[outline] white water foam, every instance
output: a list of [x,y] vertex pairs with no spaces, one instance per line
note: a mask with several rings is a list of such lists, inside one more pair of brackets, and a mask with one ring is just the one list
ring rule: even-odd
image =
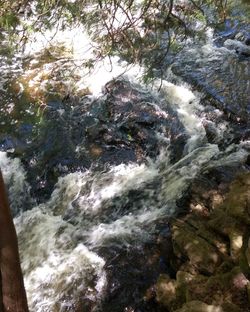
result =
[[[19,216],[14,219],[18,237],[19,244],[19,248],[30,311],[48,312],[55,311],[73,311],[77,306],[82,304],[84,298],[89,300],[97,305],[102,296],[106,283],[106,275],[103,269],[105,261],[95,253],[91,251],[83,244],[78,242],[76,238],[76,228],[72,225],[62,220],[61,216],[53,215],[49,209],[51,204],[46,205],[41,205],[30,210],[22,213],[23,198],[28,191],[29,187],[26,181],[26,174],[18,158],[10,159],[4,152],[0,152],[0,166],[8,190],[11,207],[15,207],[19,211]],[[56,189],[51,200],[56,211],[56,196],[60,197],[60,203],[71,203],[66,198],[72,199],[72,189],[69,182],[65,190],[62,184],[60,190]],[[66,179],[73,182],[76,187],[75,180],[68,176]],[[65,193],[65,197],[61,196]]]
[[[177,86],[164,80],[160,96],[162,108],[168,104],[176,111],[185,128],[186,133],[191,137],[186,147],[186,156],[174,165],[170,165],[167,151],[163,151],[156,161],[141,165],[134,164],[115,166],[106,171],[97,173],[92,171],[76,172],[60,178],[48,202],[21,214],[15,221],[19,240],[22,263],[30,308],[31,312],[64,311],[74,311],[83,300],[89,300],[95,303],[101,300],[106,287],[105,262],[98,254],[98,248],[102,246],[110,246],[115,244],[128,246],[148,240],[154,228],[153,223],[157,220],[176,213],[176,201],[182,197],[191,181],[202,168],[208,168],[210,164],[215,166],[220,165],[222,155],[219,151],[217,146],[209,144],[199,147],[201,141],[205,136],[202,120],[196,115],[197,110],[203,109],[199,105],[199,96],[190,91],[189,85],[183,84]],[[111,79],[123,73],[127,65],[113,57],[111,72],[108,58],[96,65],[92,75],[88,75],[86,69],[81,67],[82,62],[91,56],[88,39],[82,35],[76,35],[79,29],[68,33],[69,40],[65,45],[69,48],[73,46],[72,59],[76,65],[75,73],[79,74],[79,80],[75,86],[79,89],[89,87],[93,95],[97,96],[101,92],[103,85]],[[10,193],[14,200],[19,200],[25,186],[25,173],[17,159],[10,160],[3,152],[0,156],[0,164],[3,169],[5,178],[11,189]],[[139,74],[143,72],[143,68],[135,68],[125,74],[133,81],[139,81]],[[241,150],[231,156],[229,151],[227,164],[241,160],[245,155]],[[49,74],[54,68],[52,63],[51,67],[44,65],[44,73]],[[40,52],[48,43],[46,38],[44,45],[28,53]],[[66,39],[65,32],[58,35]],[[211,53],[206,46],[204,53]],[[54,37],[55,42],[60,42],[59,38]],[[135,191],[138,197],[131,195]],[[31,80],[31,87],[35,87]],[[40,81],[33,78],[34,82]]]
[[42,86],[40,77],[53,76],[53,73],[59,69],[64,67],[64,71],[70,71],[72,76],[74,75],[78,77],[78,79],[74,81],[70,77],[66,77],[65,81],[61,80],[66,84],[68,84],[68,92],[78,92],[87,88],[92,95],[97,96],[101,94],[103,86],[109,81],[119,76],[124,74],[137,77],[142,76],[143,70],[141,67],[136,65],[130,66],[125,62],[120,61],[119,57],[106,57],[99,61],[95,61],[91,70],[84,65],[89,61],[96,58],[94,53],[93,44],[86,32],[81,26],[77,26],[71,29],[52,31],[47,31],[42,34],[40,33],[35,33],[26,44],[23,56],[33,58],[30,63],[31,66],[39,62],[39,56],[47,49],[53,56],[53,51],[54,47],[65,47],[66,51],[65,56],[58,55],[59,60],[40,66],[39,71],[32,69],[24,73],[24,79],[29,79],[29,86],[45,91],[47,87],[47,84],[53,85],[55,82],[55,78],[47,79],[49,80],[43,79],[43,84]]
[[17,158],[12,159],[7,156],[6,152],[0,152],[0,166],[9,195],[9,199],[12,211],[14,215],[23,211],[26,207],[23,206],[26,204],[24,203],[30,201],[29,194],[30,187],[26,181],[26,175],[25,171],[22,166],[20,160]]
[[15,223],[18,236],[20,253],[30,311],[48,312],[53,311],[72,311],[85,300],[89,299],[97,305],[102,296],[106,283],[105,271],[103,269],[105,261],[95,253],[90,251],[84,244],[78,243],[75,234],[76,230],[74,226],[62,220],[61,216],[55,216],[48,211],[47,207],[42,205],[24,213],[19,217],[15,219]]
[[[177,191],[180,195],[186,185],[187,175],[190,180],[190,171],[194,174],[202,164],[210,159],[215,150],[207,147],[207,153],[203,150],[196,153],[195,158],[191,157],[186,160],[186,164],[181,163],[173,167],[169,167],[168,172],[164,172],[163,185],[157,192],[150,184],[162,175],[156,167],[161,165],[157,162],[147,165],[124,165],[116,166],[105,172],[95,173],[88,171],[84,173],[78,172],[60,178],[48,202],[23,213],[15,220],[19,243],[26,288],[31,311],[67,311],[68,307],[71,311],[81,302],[82,298],[89,299],[97,304],[102,297],[106,284],[106,280],[104,266],[105,262],[92,250],[116,242],[125,245],[148,239],[147,226],[156,220],[172,213],[171,208],[174,212],[174,200]],[[16,171],[20,173],[20,163],[18,159],[11,160],[2,152],[1,162],[4,166],[4,176],[8,177]],[[135,202],[129,198],[129,192],[136,189],[144,194],[140,202]],[[73,224],[63,220],[63,214],[74,214],[74,220]],[[18,196],[15,187],[25,182],[24,177],[19,184],[13,184],[13,192]],[[130,206],[127,211],[123,212],[124,204],[129,202]],[[113,203],[114,198],[118,198],[114,207]],[[170,185],[178,186],[178,190]],[[106,222],[110,217],[110,222]]]
[[[195,148],[173,166],[169,163],[167,151],[163,151],[156,161],[141,165],[133,164],[114,166],[103,172],[94,172],[90,171],[72,173],[60,178],[48,202],[21,214],[15,221],[19,240],[22,265],[25,277],[25,284],[31,311],[73,311],[83,300],[89,300],[97,305],[102,298],[106,288],[105,260],[98,256],[97,248],[105,246],[123,245],[128,246],[135,243],[141,243],[148,240],[154,228],[154,222],[176,212],[176,201],[182,197],[192,179],[199,173],[202,168],[208,168],[210,164],[215,166],[220,164],[220,159],[223,155],[219,151],[217,145],[208,144],[201,147]],[[16,173],[15,183],[12,185],[15,196],[20,196],[17,189],[25,187],[25,173],[18,159],[10,160],[5,153],[1,153],[0,162],[7,184]],[[228,150],[227,164],[237,162],[244,158],[245,154],[239,149],[237,153],[232,154]],[[190,128],[190,135],[195,135],[200,127],[198,116],[192,120],[199,125],[193,132]],[[178,103],[190,109],[189,102],[181,99],[180,91]],[[137,191],[140,195],[138,199],[130,193]],[[167,101],[177,102],[171,94]],[[173,85],[165,84],[169,89],[176,90]],[[185,118],[186,125],[190,125],[190,118]],[[191,95],[187,92],[187,100]]]
[[[202,166],[218,153],[218,149],[216,145],[208,145],[195,150],[180,161],[174,165],[167,165],[165,170],[159,171],[163,162],[165,166],[169,158],[161,156],[155,163],[151,163],[147,165],[122,165],[116,166],[105,172],[94,173],[90,171],[83,173],[79,173],[71,174],[59,179],[50,201],[46,205],[47,209],[52,212],[63,215],[72,223],[77,227],[75,234],[94,249],[101,246],[109,245],[118,240],[120,245],[123,244],[128,245],[136,241],[143,241],[148,239],[146,226],[163,217],[175,213],[176,209],[175,201],[182,197],[190,182],[199,171]],[[131,193],[137,190],[141,195],[137,200],[133,200],[133,194],[131,197]],[[159,188],[155,189],[158,180],[161,180]]]

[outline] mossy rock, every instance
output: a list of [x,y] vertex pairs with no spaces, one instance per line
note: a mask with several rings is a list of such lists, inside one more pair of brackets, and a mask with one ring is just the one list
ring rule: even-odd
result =
[[178,287],[186,289],[186,302],[197,300],[204,302],[210,305],[220,305],[225,304],[225,306],[234,304],[240,308],[244,308],[244,306],[248,304],[247,301],[247,296],[246,287],[249,282],[244,275],[239,267],[235,267],[229,272],[214,275],[210,277],[206,277],[200,275],[194,276],[186,285],[184,281],[180,287],[178,283]]
[[222,308],[218,306],[204,304],[206,303],[199,301],[192,301],[183,305],[181,309],[176,310],[175,312],[224,312]]
[[222,260],[221,256],[218,251],[216,247],[210,244],[208,240],[198,235],[197,234],[195,229],[186,223],[179,222],[175,222],[172,227],[172,233],[173,245],[174,251],[177,256],[184,255],[189,259],[190,265],[196,267],[199,272],[212,273],[216,270],[217,266],[221,264]]
[[221,306],[217,305],[209,305],[201,301],[190,301],[182,306],[182,308],[175,311],[176,312],[241,312],[243,311],[233,304],[222,304]]
[[230,190],[223,203],[215,207],[213,211],[208,215],[189,214],[182,220],[173,220],[171,224],[173,247],[175,255],[182,261],[176,276],[176,283],[171,279],[171,285],[174,285],[174,293],[173,300],[164,304],[169,311],[180,312],[200,312],[204,311],[215,312],[245,312],[249,306],[250,296],[250,231],[249,226],[250,204],[250,174],[243,174],[234,181],[231,185]]
[[241,256],[244,238],[245,234],[248,230],[250,222],[250,174],[248,173],[240,176],[231,184],[229,193],[227,195],[225,200],[222,205],[218,206],[210,215],[210,219],[207,224],[211,228],[221,234],[228,237],[230,241],[230,255],[236,263]]
[[221,209],[225,210],[225,213],[229,216],[236,218],[245,224],[250,225],[250,173],[246,173],[248,174],[243,174],[241,175],[231,184],[229,193],[228,193],[224,202],[221,207]]
[[233,311],[237,312],[242,310],[247,303],[247,292],[246,287],[248,287],[249,283],[239,267],[234,267],[231,271],[224,273],[213,275],[210,277],[198,274],[197,276],[184,271],[178,271],[177,273],[176,280],[170,279],[168,275],[161,275],[156,285],[157,301],[170,311],[174,311],[181,308],[183,304],[190,302],[198,301],[210,306],[220,306],[222,310],[221,311],[229,312]]
[[196,284],[202,284],[206,283],[207,279],[208,278],[202,275],[195,275],[188,273],[184,271],[178,271],[177,274],[176,278],[177,280],[177,290],[176,292],[179,299],[181,299],[181,302],[187,302],[192,300],[194,299],[190,297],[190,290],[189,292],[190,284],[192,284],[194,280]]
[[207,224],[209,219],[207,218],[200,219],[199,217],[192,215],[187,218],[186,224],[187,222],[190,226],[194,228],[197,235],[205,240],[210,244],[217,249],[219,254],[222,256],[226,256],[228,253],[228,244],[226,240],[225,242],[225,238],[220,235],[210,227]]
[[177,282],[169,277],[169,276],[165,274],[161,274],[158,279],[156,286],[156,300],[162,305],[172,311],[176,304],[177,299],[176,292],[176,288]]
[[245,234],[243,238],[243,244],[239,260],[239,264],[242,270],[246,276],[250,279],[250,232],[250,228],[249,231],[246,233]]

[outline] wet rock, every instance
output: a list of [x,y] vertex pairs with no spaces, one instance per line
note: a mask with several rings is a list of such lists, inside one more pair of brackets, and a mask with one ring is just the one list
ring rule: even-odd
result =
[[[146,161],[147,157],[156,158],[161,149],[168,146],[170,151],[170,158],[172,162],[176,162],[182,157],[183,149],[188,137],[185,133],[183,125],[179,120],[176,112],[166,105],[166,111],[162,111],[157,105],[160,105],[159,100],[150,93],[124,80],[115,80],[108,83],[105,87],[105,93],[95,100],[87,96],[80,99],[69,97],[63,100],[51,101],[44,107],[43,120],[29,138],[29,144],[24,144],[21,149],[15,151],[15,156],[21,157],[28,174],[28,180],[32,186],[32,193],[38,196],[38,201],[42,201],[49,196],[59,176],[78,170],[95,166],[116,165],[123,163]],[[12,139],[1,144],[8,148],[14,144]],[[28,134],[33,129],[28,128]]]
[[[249,128],[249,111],[248,107],[249,103],[249,86],[247,82],[249,74],[249,62],[245,55],[249,55],[249,46],[240,41],[233,39],[235,35],[235,28],[232,33],[232,27],[229,25],[229,33],[223,34],[221,40],[219,36],[220,43],[218,44],[216,38],[214,44],[220,47],[224,46],[223,50],[213,45],[208,45],[202,46],[198,44],[191,49],[189,48],[183,50],[171,67],[175,75],[179,76],[209,98],[209,103],[201,101],[204,106],[208,104],[219,109],[223,114],[221,119],[229,120],[228,126],[236,125],[240,138],[244,137],[242,131]],[[233,132],[229,134],[229,143],[223,134],[224,145],[228,145],[234,139],[236,131],[233,127]],[[237,58],[236,50],[237,49],[240,55]],[[218,130],[220,130],[220,125],[216,124]],[[223,131],[226,136],[228,132]],[[234,84],[235,88],[230,87]],[[209,119],[213,121],[214,119]]]
[[240,32],[236,34],[234,38],[235,39],[239,41],[242,41],[243,42],[245,38],[245,36],[243,32]]
[[3,151],[13,151],[21,145],[19,141],[15,138],[8,136],[2,136],[0,139],[0,149]]
[[205,121],[203,123],[206,133],[207,138],[209,143],[215,143],[217,142],[218,134],[218,130],[216,128],[215,124],[213,122]]
[[85,131],[88,136],[94,139],[94,138],[98,137],[98,136],[103,129],[101,127],[100,121],[96,118],[92,116],[84,116],[81,122],[85,125]]
[[228,49],[231,50],[235,50],[236,52],[237,53],[247,57],[250,56],[250,50],[249,46],[237,40],[234,40],[228,39],[224,42],[224,46]]
[[123,162],[125,163],[132,162],[136,162],[139,158],[138,154],[137,156],[135,150],[127,148],[120,149],[112,148],[114,149],[106,150],[105,150],[99,158],[98,161],[105,163],[119,164]]
[[249,37],[245,40],[245,43],[248,47],[250,44],[250,37]]

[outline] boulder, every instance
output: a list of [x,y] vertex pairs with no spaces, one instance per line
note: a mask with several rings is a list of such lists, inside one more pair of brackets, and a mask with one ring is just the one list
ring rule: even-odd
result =
[[183,305],[181,309],[176,310],[175,312],[242,312],[238,307],[232,304],[227,304],[222,307],[222,306],[213,305],[209,305],[201,301],[193,300],[195,301],[191,301]]
[[172,232],[173,246],[176,255],[184,254],[188,258],[190,266],[196,268],[200,272],[213,273],[218,265],[223,261],[216,247],[209,243],[206,238],[198,234],[196,228],[189,225],[188,223],[184,222],[174,221],[172,227]]
[[245,43],[248,47],[250,44],[250,37],[248,37],[247,39],[246,37]]
[[[170,221],[172,235],[173,251],[180,263],[175,279],[171,279],[167,276],[162,276],[156,285],[157,301],[172,312],[199,311],[241,312],[249,311],[250,295],[250,241],[249,218],[249,199],[250,173],[242,173],[227,187],[222,190],[228,190],[226,196],[221,197],[217,203],[209,202],[209,210],[205,206],[212,193],[212,189],[208,189],[210,196],[205,191],[204,196],[198,197],[195,191],[196,202],[192,201],[191,212],[181,219],[174,219]],[[206,213],[201,212],[205,209]]]
[[176,310],[175,312],[224,312],[222,308],[218,306],[210,305],[208,305],[200,301],[192,301],[183,305],[181,309]]
[[229,238],[230,242],[230,255],[234,260],[238,259],[241,253],[243,245],[243,238],[250,225],[250,173],[240,175],[231,185],[229,193],[227,194],[226,198],[222,204],[217,207],[210,215],[210,220],[208,221],[208,225],[215,230],[223,235],[225,235]]
[[156,286],[156,300],[169,309],[172,309],[174,305],[175,306],[177,298],[176,292],[176,288],[177,282],[169,277],[169,276],[165,274],[161,274],[158,279]]
[[238,219],[243,223],[249,225],[250,225],[250,174],[248,173],[240,176],[233,182],[230,188],[230,191],[222,207],[226,207],[226,213],[231,216]]
[[250,47],[247,45],[237,40],[228,39],[224,42],[224,46],[230,50],[234,50],[238,53],[245,56],[250,56]]
[[[27,172],[27,179],[32,189],[32,196],[36,195],[39,203],[48,198],[59,176],[84,168],[99,166],[116,165],[123,163],[135,162],[139,163],[147,161],[148,157],[154,158],[158,156],[162,148],[169,148],[171,161],[176,163],[182,156],[183,150],[188,137],[177,113],[165,102],[164,109],[160,110],[161,101],[151,93],[122,79],[116,79],[106,84],[104,94],[97,98],[85,96],[80,99],[76,97],[66,97],[62,100],[50,101],[45,105],[43,113],[43,121],[36,130],[38,135],[29,139],[29,144],[22,146],[17,155],[17,150],[12,154],[21,158]],[[3,143],[5,148],[15,148],[14,138]],[[29,135],[32,129],[24,129]],[[0,143],[3,141],[1,135]]]

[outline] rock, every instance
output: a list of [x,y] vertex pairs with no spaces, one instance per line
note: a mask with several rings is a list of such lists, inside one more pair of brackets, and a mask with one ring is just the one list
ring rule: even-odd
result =
[[243,311],[236,306],[232,304],[228,303],[220,305],[209,305],[201,301],[195,300],[193,301],[191,301],[183,305],[181,309],[175,310],[175,312],[241,312]]
[[216,231],[221,234],[228,237],[230,242],[230,255],[234,260],[238,259],[242,245],[242,239],[243,231],[244,231],[239,221],[231,217],[225,215],[224,211],[215,211],[212,218],[208,221],[208,225],[215,231]]
[[245,40],[245,43],[248,47],[250,44],[250,37],[249,37]]
[[239,264],[241,268],[242,271],[249,280],[250,278],[250,233],[248,232],[244,235],[243,236],[243,242],[239,258]]
[[157,300],[163,305],[171,311],[174,311],[179,308],[183,303],[187,303],[195,301],[200,301],[209,305],[222,306],[224,311],[242,311],[241,309],[246,303],[246,287],[249,287],[249,281],[244,275],[239,267],[235,267],[231,271],[213,275],[210,277],[198,274],[191,274],[184,271],[178,271],[176,277],[176,281],[171,279],[167,276],[161,276],[157,283]]
[[14,138],[8,139],[0,137],[0,148],[5,149],[14,148],[16,153],[12,154],[21,158],[27,172],[27,179],[32,189],[32,195],[36,195],[38,203],[42,202],[49,197],[59,176],[81,169],[98,166],[103,167],[109,164],[118,165],[122,163],[135,162],[139,163],[147,161],[148,157],[154,158],[158,156],[162,148],[169,148],[172,163],[177,161],[181,158],[186,141],[189,137],[183,134],[184,128],[175,111],[166,105],[165,112],[156,105],[160,100],[150,93],[138,88],[127,81],[121,79],[109,82],[106,86],[105,94],[96,99],[86,96],[80,98],[67,96],[62,100],[51,100],[45,106],[43,114],[43,121],[34,130],[30,127],[21,127],[19,132],[25,140],[23,144]]
[[224,312],[243,312],[243,310],[236,305],[232,303],[226,302],[224,304],[223,302],[221,306]]
[[247,288],[248,300],[250,304],[250,283],[248,283]]
[[249,267],[250,267],[250,238],[248,238],[247,241],[247,245],[245,251],[245,253]]
[[212,275],[211,277],[201,276],[203,275],[197,275],[192,278],[186,287],[187,289],[187,300],[185,301],[200,300],[205,302],[208,304],[214,304],[219,305],[225,302],[238,303],[236,304],[242,305],[242,302],[245,295],[245,288],[248,282],[246,278],[239,267],[235,267],[231,271],[224,273]]
[[[230,312],[244,312],[249,311],[250,295],[250,245],[249,212],[250,173],[243,173],[233,180],[229,188],[220,186],[221,190],[229,190],[227,194],[205,214],[201,213],[204,203],[210,198],[211,194],[204,197],[195,197],[197,201],[196,206],[192,203],[192,212],[180,220],[175,219],[170,222],[171,226],[173,245],[173,251],[176,257],[182,261],[177,271],[175,280],[168,277],[163,278],[157,283],[159,294],[157,297],[158,301],[171,312],[213,311]],[[199,188],[199,192],[202,192],[202,188]],[[206,192],[212,192],[212,188]],[[195,209],[198,205],[200,208]],[[216,183],[211,185],[216,186]]]
[[235,218],[237,218],[244,223],[248,225],[250,225],[250,173],[248,173],[240,176],[232,183],[229,194],[228,194],[223,206],[226,207],[226,212],[231,216]]
[[248,281],[244,275],[239,267],[235,267],[231,271],[224,273],[212,275],[211,277],[207,277],[202,275],[196,275],[192,276],[185,280],[177,279],[177,294],[178,292],[178,288],[184,288],[186,292],[186,303],[194,300],[200,300],[208,304],[221,305],[227,302],[239,306],[244,306],[245,302],[246,289],[245,289],[248,284]]
[[229,193],[227,195],[225,200],[222,205],[221,205],[211,213],[210,218],[208,225],[216,231],[224,235],[228,236],[230,243],[230,253],[233,259],[236,260],[239,258],[243,244],[243,240],[244,234],[250,224],[250,215],[249,211],[250,195],[250,174],[243,174],[238,178],[231,184]]
[[181,309],[176,310],[175,312],[224,312],[222,308],[218,306],[210,305],[208,305],[200,301],[192,301],[183,305]]
[[166,307],[170,309],[171,309],[177,298],[176,297],[176,286],[177,282],[174,280],[170,279],[168,275],[164,274],[161,274],[159,278],[156,285],[156,300]]
[[195,228],[184,222],[177,222],[179,221],[173,223],[172,230],[173,244],[174,250],[176,255],[183,254],[188,257],[190,266],[195,267],[199,272],[213,273],[218,265],[222,262],[221,257],[216,248],[212,245],[203,237],[197,234],[197,232]]
[[[179,301],[181,304],[185,302],[190,301],[189,296],[190,298],[189,291],[189,285],[191,281],[195,278],[197,282],[197,275],[193,274],[180,270],[181,271],[178,271],[176,275],[177,287],[176,294],[177,292]],[[203,278],[202,275],[201,278]]]
[[250,47],[247,45],[237,40],[228,39],[224,42],[224,46],[228,49],[231,50],[235,50],[236,52],[237,53],[247,57],[250,56]]
[[234,38],[235,39],[239,41],[244,41],[245,37],[245,35],[241,32],[240,32],[236,34]]

